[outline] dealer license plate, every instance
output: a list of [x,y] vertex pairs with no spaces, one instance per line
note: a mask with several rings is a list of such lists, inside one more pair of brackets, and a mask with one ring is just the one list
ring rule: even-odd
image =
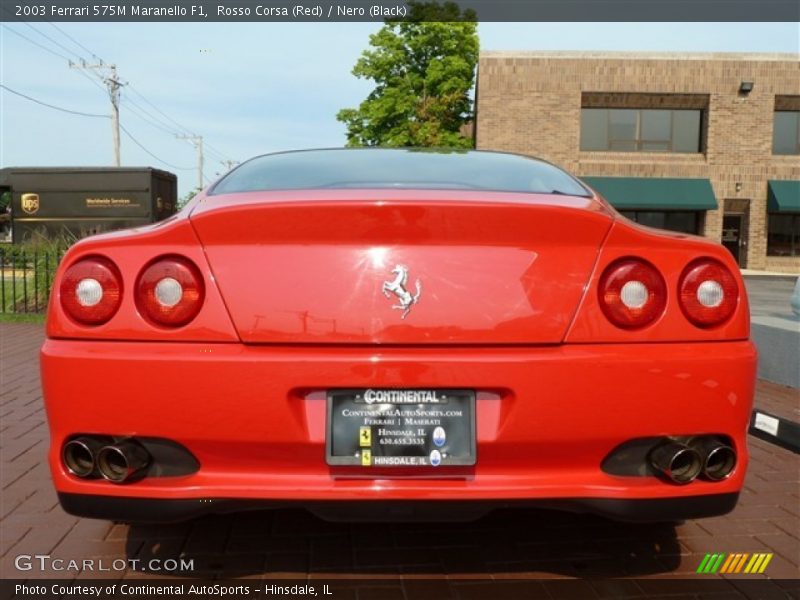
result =
[[327,461],[329,465],[354,465],[364,467],[426,467],[474,465],[476,460],[475,439],[475,391],[461,389],[338,389],[328,391],[328,414]]

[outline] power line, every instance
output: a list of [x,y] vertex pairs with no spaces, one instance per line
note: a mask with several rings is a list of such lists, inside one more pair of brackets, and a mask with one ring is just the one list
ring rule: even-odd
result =
[[[45,38],[63,50],[73,55],[82,60],[83,60],[83,57],[52,38],[38,29],[34,27],[29,23],[21,19],[15,17],[17,21],[24,25],[39,35]],[[8,10],[5,11],[10,14]]]
[[[14,90],[3,84],[0,84],[0,88],[33,102],[49,108],[76,115],[89,117],[110,118],[109,115],[93,114],[70,110],[43,102]],[[136,139],[125,127],[120,124],[122,130],[133,142],[154,159],[174,169],[183,170],[193,170],[193,167],[180,167],[163,160],[151,152]]]
[[[164,112],[131,85],[129,85],[127,89],[137,95],[140,99],[151,107],[168,121],[177,127],[183,132],[187,134],[193,135],[192,131],[181,124]],[[229,159],[230,156],[222,152],[209,144],[204,139],[204,147],[210,151],[210,153],[218,155],[219,158],[225,159]],[[144,111],[142,106],[137,104],[138,107],[151,116],[159,122],[166,125],[165,121],[157,117],[148,111]]]
[[[80,64],[74,64],[70,58],[51,48],[42,44],[19,32],[4,25],[1,26],[41,49],[67,62],[94,85],[105,92],[105,88],[82,70],[111,69],[112,75],[108,77],[98,77],[106,86],[114,107],[115,127],[121,128],[132,141],[156,160],[175,169],[190,170],[192,168],[177,167],[161,159],[153,154],[133,137],[128,130],[117,123],[119,88],[124,85],[160,115],[163,119],[130,98],[126,98],[127,108],[138,117],[167,134],[191,141],[196,148],[203,145],[202,137],[197,135],[168,115],[134,88],[119,81],[114,73],[114,65],[105,65],[104,60],[71,35],[53,23],[48,23],[67,38],[98,61],[97,65],[88,65],[82,56],[21,19],[16,19],[59,48],[75,56],[80,60]],[[109,118],[109,115],[100,115],[73,111],[44,103],[4,87],[11,92],[44,106],[76,115]],[[219,158],[223,164],[232,163],[229,156],[206,143],[209,152]],[[115,141],[115,156],[118,156],[118,142]],[[178,128],[176,131],[169,122]],[[199,172],[203,176],[201,165]],[[114,159],[119,165],[119,158]],[[202,148],[199,153],[202,157]],[[3,11],[8,12],[4,6]],[[182,135],[176,134],[183,131]]]
[[110,118],[109,115],[86,113],[67,109],[46,103],[31,97],[5,86],[4,84],[0,84],[0,87],[9,92],[33,102],[49,108],[76,115],[89,117]]
[[[196,141],[192,137],[194,134],[187,136],[169,128],[165,122],[139,104],[135,102],[128,96],[123,96],[124,104],[129,111],[153,127],[168,134],[184,140],[189,141],[196,146]],[[237,162],[228,159],[221,152],[211,149],[210,153],[216,156],[222,164],[231,164]]]
[[107,92],[107,89],[100,84],[97,80],[88,75],[82,70],[79,70],[76,72],[86,79],[96,87],[104,92]]
[[180,167],[172,164],[162,159],[155,155],[144,146],[137,140],[132,135],[124,126],[120,124],[120,129],[140,148],[153,158],[158,161],[165,165],[169,166],[171,168],[179,170],[193,170],[193,167]]
[[211,149],[212,153],[216,153],[219,157],[228,160],[230,160],[230,156],[220,151],[213,146],[210,146],[212,145],[206,143],[206,147],[210,149]]
[[217,151],[216,151],[206,144],[206,146],[209,152],[212,156],[212,158],[217,158],[219,161],[224,163],[229,161],[230,159],[224,155]]
[[193,132],[173,119],[156,106],[133,87],[129,85],[129,90],[135,94],[159,113],[169,121],[179,128],[183,132],[191,134]]
[[72,36],[52,22],[49,22],[50,25],[60,32],[78,46],[85,51],[89,53],[92,57],[96,59],[102,63],[103,59],[97,55],[77,40]]
[[[182,125],[159,108],[131,85],[127,86],[128,91],[132,92],[161,115],[168,121],[177,127],[185,134],[182,136],[176,136],[180,139],[189,139],[196,135],[191,130]],[[143,112],[152,118],[156,122],[162,125],[166,126],[166,130],[171,128],[165,120],[160,118],[137,103],[136,103],[128,96],[125,100],[133,104]],[[220,159],[229,160],[230,156],[223,153],[204,141],[203,146],[208,149],[210,153],[215,155]]]
[[144,114],[153,126],[157,127],[172,136],[181,132],[168,124],[164,120],[159,118],[140,104],[131,99],[129,95],[123,96],[123,100],[128,104],[136,107],[140,113]]
[[143,113],[139,107],[123,97],[122,107],[123,106],[134,115],[154,128],[171,136],[175,135],[174,131],[164,128],[158,123],[148,118],[146,113]]
[[5,25],[0,25],[5,29],[26,40],[32,44],[62,59],[68,62],[70,61],[69,57],[63,55],[37,42],[17,31]]
[[[70,58],[55,51],[39,43],[25,35],[5,25],[0,25],[5,29],[24,39],[30,43],[49,53],[62,59],[68,63],[72,62]],[[100,89],[105,90],[97,81],[88,76],[83,71],[78,71],[78,73]]]

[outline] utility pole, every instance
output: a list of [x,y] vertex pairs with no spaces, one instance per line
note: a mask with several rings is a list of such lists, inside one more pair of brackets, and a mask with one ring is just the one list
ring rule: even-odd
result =
[[182,134],[177,134],[175,138],[189,140],[193,145],[197,151],[198,185],[197,187],[198,191],[203,189],[204,185],[204,177],[203,173],[204,165],[203,142],[203,137],[195,134],[188,135]]
[[114,165],[118,167],[121,165],[120,148],[119,115],[119,108],[120,88],[124,85],[119,80],[115,64],[107,65],[101,62],[94,64],[89,64],[84,61],[78,64],[69,61],[70,68],[87,69],[99,71],[107,88],[112,105],[112,112],[111,116],[112,128],[112,137]]

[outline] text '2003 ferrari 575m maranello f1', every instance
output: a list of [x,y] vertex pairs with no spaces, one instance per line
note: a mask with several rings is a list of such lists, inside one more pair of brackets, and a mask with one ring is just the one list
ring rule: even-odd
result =
[[51,435],[50,465],[62,506],[72,514],[127,521],[177,520],[214,512],[298,505],[330,518],[405,518],[429,511],[468,519],[498,506],[531,505],[587,511],[627,520],[669,520],[723,514],[734,507],[747,467],[746,432],[751,411],[756,363],[744,286],[731,256],[718,244],[696,237],[645,228],[628,221],[574,177],[543,161],[503,153],[362,149],[280,153],[251,159],[220,179],[175,216],[156,225],[87,238],[71,247],[56,276],[40,363]]

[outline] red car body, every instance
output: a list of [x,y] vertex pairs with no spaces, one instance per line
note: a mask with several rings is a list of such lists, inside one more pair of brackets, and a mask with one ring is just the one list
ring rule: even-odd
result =
[[[408,516],[437,506],[474,515],[497,506],[527,504],[594,512],[623,519],[659,521],[720,514],[732,509],[743,483],[748,458],[746,438],[754,389],[756,354],[749,337],[749,311],[743,283],[731,256],[719,245],[700,238],[643,228],[621,217],[600,196],[500,191],[372,188],[298,189],[199,194],[177,216],[153,226],[88,238],[74,245],[63,259],[54,283],[40,365],[51,436],[49,462],[63,508],[77,515],[132,521],[175,520],[205,513],[300,504],[328,517],[355,508],[354,515]],[[343,390],[468,390],[474,397],[473,463],[408,466],[338,464],[330,460],[330,391]],[[186,323],[170,327],[149,317],[140,290],[144,271],[163,257],[179,257],[195,267],[201,290],[199,311]],[[663,304],[645,325],[616,325],[604,305],[609,268],[632,258],[661,275]],[[106,322],[86,324],[69,313],[70,268],[84,260],[111,261],[120,280],[118,306]],[[724,270],[736,295],[726,319],[712,325],[697,325],[681,299],[688,271],[699,259]],[[100,445],[135,444],[115,457],[122,484],[98,472]],[[86,439],[86,473],[69,466],[66,443]],[[402,264],[409,278],[399,291],[417,295],[406,312],[400,295],[386,290]],[[727,461],[721,476],[703,477],[707,461],[721,447]],[[681,481],[670,469],[692,471]]]

